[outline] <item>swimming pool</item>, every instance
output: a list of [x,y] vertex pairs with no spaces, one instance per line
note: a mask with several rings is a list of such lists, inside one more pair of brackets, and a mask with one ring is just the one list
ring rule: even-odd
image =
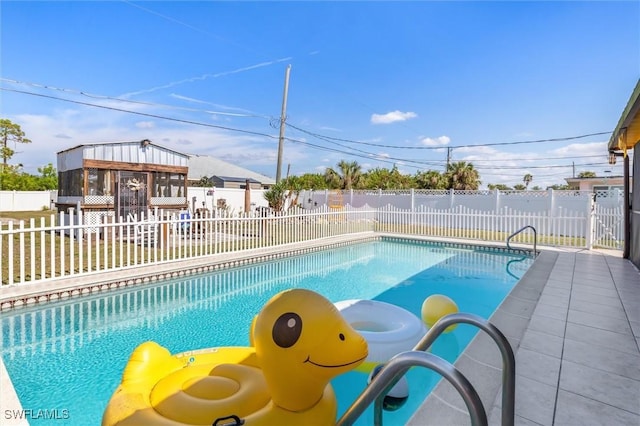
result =
[[[396,304],[418,315],[424,298],[435,293],[445,294],[454,299],[462,311],[489,317],[531,263],[531,259],[515,262],[520,256],[481,250],[385,239],[380,241],[355,244],[328,250],[145,286],[9,312],[2,317],[2,357],[24,409],[68,411],[68,418],[53,420],[58,424],[98,424],[105,406],[120,380],[123,368],[132,350],[143,341],[154,340],[174,353],[205,347],[247,345],[250,321],[270,297],[286,288],[299,287],[318,291],[333,302],[355,298],[374,299]],[[404,424],[439,378],[423,368],[409,371],[410,398],[403,408],[393,413],[385,413],[385,424]],[[462,325],[435,341],[432,352],[453,362],[476,333],[476,329]],[[366,374],[353,372],[333,380],[341,414],[366,384]],[[360,423],[372,424],[369,411]]]

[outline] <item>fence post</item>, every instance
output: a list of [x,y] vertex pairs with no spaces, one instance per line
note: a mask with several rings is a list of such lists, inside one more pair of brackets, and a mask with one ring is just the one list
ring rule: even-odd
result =
[[549,199],[549,206],[550,216],[552,216],[553,217],[555,209],[556,202],[555,198],[556,196],[554,190],[551,188],[548,189]]
[[449,191],[449,207],[452,208],[453,208],[454,200],[454,190],[452,187]]
[[591,251],[593,247],[594,235],[595,205],[595,200],[591,197],[587,197],[587,203],[586,226],[586,248]]
[[498,213],[500,209],[500,190],[496,188],[494,191],[495,191],[494,204],[495,202],[494,208],[494,212]]
[[412,187],[410,190],[410,207],[412,212],[416,211],[415,210],[415,191]]

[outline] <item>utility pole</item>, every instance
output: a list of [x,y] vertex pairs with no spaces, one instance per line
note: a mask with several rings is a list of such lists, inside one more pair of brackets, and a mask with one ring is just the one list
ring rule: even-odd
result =
[[282,157],[283,153],[284,137],[285,129],[286,111],[288,91],[289,80],[291,65],[289,64],[286,69],[285,76],[284,90],[280,123],[280,128],[278,149],[277,164],[276,179],[276,183],[279,183],[281,176]]
[[452,148],[451,147],[447,147],[447,152],[446,165],[445,172],[447,172],[449,168],[450,163],[451,151]]

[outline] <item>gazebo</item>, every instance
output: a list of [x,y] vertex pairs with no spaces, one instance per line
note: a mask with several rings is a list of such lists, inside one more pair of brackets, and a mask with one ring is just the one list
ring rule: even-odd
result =
[[187,208],[187,189],[188,157],[184,154],[159,146],[146,139],[142,141],[90,144],[83,144],[57,153],[58,182],[58,199],[56,205],[59,211],[66,211],[70,208],[79,209],[85,216],[84,224],[101,223],[105,216],[114,216],[126,219],[132,215],[137,215],[156,207],[172,211],[179,211]]

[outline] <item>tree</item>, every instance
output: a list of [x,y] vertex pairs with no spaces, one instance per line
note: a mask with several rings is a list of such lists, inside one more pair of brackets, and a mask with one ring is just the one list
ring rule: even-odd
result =
[[361,166],[356,161],[350,162],[346,162],[345,160],[341,160],[337,165],[338,167],[338,171],[328,167],[325,172],[325,179],[330,189],[344,189],[348,190],[357,186],[361,176]]
[[303,188],[302,183],[299,177],[295,176],[290,176],[285,179],[286,184],[285,188],[287,189],[288,193],[286,197],[292,200],[289,206],[291,208],[298,205],[298,201],[300,193],[301,193]]
[[429,170],[425,172],[417,172],[414,177],[414,179],[417,188],[422,189],[432,189],[436,190],[441,189],[446,189],[447,185],[447,181],[446,177],[439,172],[433,170]]
[[489,184],[487,185],[489,190],[493,190],[508,191],[514,189],[504,184]]
[[532,190],[536,191],[540,191],[542,188],[540,186],[536,185],[537,186],[533,186]]
[[569,190],[570,188],[568,184],[555,184],[550,186],[549,186],[545,189],[562,190]]
[[2,145],[0,151],[3,161],[3,168],[7,166],[9,159],[15,154],[14,150],[10,148],[9,144],[10,142],[19,143],[31,143],[31,140],[27,139],[24,132],[21,129],[20,125],[14,123],[7,119],[0,119],[0,141]]
[[263,193],[263,196],[268,203],[269,207],[278,212],[284,210],[286,191],[285,184],[286,180],[282,180],[275,184]]
[[449,189],[460,190],[477,190],[480,184],[478,171],[474,168],[473,164],[460,161],[448,165],[446,174]]
[[596,173],[592,171],[583,171],[578,174],[578,178],[591,178],[596,177]]
[[300,183],[303,189],[314,189],[312,190],[328,189],[328,186],[324,176],[318,173],[306,173],[298,177]]
[[298,176],[291,176],[277,183],[263,193],[263,196],[273,210],[277,212],[284,211],[288,203],[288,208],[292,208],[298,204],[298,198],[302,188],[300,184]]
[[390,170],[386,168],[374,168],[363,174],[360,180],[361,186],[367,189],[381,189],[385,190],[394,189],[409,189],[412,185],[412,178],[399,172],[398,168],[395,166]]
[[515,186],[514,184],[514,189],[517,190],[526,190],[526,186],[522,184],[516,184]]
[[0,190],[33,191],[56,190],[58,186],[58,180],[56,170],[50,162],[48,165],[38,168],[39,175],[32,175],[22,171],[22,165],[7,165],[0,168]]
[[37,181],[38,186],[37,190],[52,190],[58,188],[58,179],[57,172],[52,163],[48,163],[46,166],[40,167],[37,169],[40,174],[37,178],[38,182]]
[[189,187],[190,186],[195,187],[209,187],[213,186],[212,182],[210,180],[207,176],[203,176],[196,182],[190,183]]
[[523,180],[525,184],[525,189],[527,189],[529,185],[533,178],[534,177],[530,174],[528,173],[524,175]]

